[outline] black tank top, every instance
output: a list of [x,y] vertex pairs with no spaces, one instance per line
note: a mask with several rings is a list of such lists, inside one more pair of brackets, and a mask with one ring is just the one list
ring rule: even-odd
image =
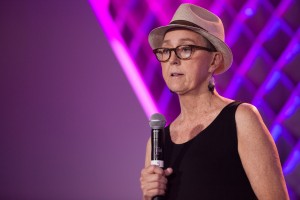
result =
[[166,198],[168,200],[252,200],[257,199],[252,189],[244,170],[238,153],[236,124],[235,119],[235,111],[241,102],[232,102],[222,109],[220,113],[211,124],[195,137],[186,143],[180,144],[176,144],[171,141],[169,127],[168,125],[165,129],[165,167],[169,167],[173,168],[173,173],[168,179]]

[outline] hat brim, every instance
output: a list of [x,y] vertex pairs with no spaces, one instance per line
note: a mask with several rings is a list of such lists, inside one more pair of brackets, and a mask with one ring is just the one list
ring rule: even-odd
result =
[[232,64],[233,60],[233,57],[232,52],[228,45],[218,38],[213,35],[209,33],[205,30],[200,28],[184,25],[176,24],[169,24],[169,25],[156,28],[151,31],[148,38],[149,43],[152,49],[160,48],[162,44],[164,37],[166,33],[169,29],[178,28],[183,28],[191,30],[198,33],[207,39],[214,45],[217,50],[217,51],[222,52],[224,64],[217,68],[214,74],[219,74],[223,73],[229,69]]

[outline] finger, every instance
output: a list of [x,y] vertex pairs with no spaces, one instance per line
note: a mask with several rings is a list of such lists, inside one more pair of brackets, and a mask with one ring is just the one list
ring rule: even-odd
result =
[[147,190],[158,189],[165,190],[166,188],[166,181],[154,181],[152,182],[142,182],[141,186],[145,189]]
[[155,196],[165,195],[165,190],[154,189],[152,190],[146,191],[144,192],[143,190],[143,196],[147,198],[144,199],[151,199]]
[[167,183],[167,179],[164,175],[158,174],[149,174],[145,173],[147,174],[141,174],[140,178],[140,182],[150,183],[153,182],[158,182],[162,184],[166,184]]
[[173,173],[173,169],[172,168],[168,168],[164,170],[164,175],[167,176],[171,175]]
[[153,173],[157,174],[164,175],[164,170],[161,168],[155,165],[152,165]]
[[151,174],[159,174],[163,175],[164,174],[164,170],[163,169],[159,167],[154,165],[151,165],[147,167],[142,170],[142,173]]
[[[158,191],[165,191],[166,189],[166,185],[165,183],[157,182],[143,182],[142,181],[141,188],[143,192],[143,194],[149,194],[149,190],[150,191],[155,192],[153,191],[159,192],[154,194],[156,195],[160,194],[162,193]],[[152,195],[153,193],[150,192]]]
[[158,189],[155,189],[147,191],[147,193],[148,195],[153,197],[159,195],[164,195],[165,194],[165,190]]

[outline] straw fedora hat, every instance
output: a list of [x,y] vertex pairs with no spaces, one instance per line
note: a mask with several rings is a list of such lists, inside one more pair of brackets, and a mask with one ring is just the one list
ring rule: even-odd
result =
[[231,65],[233,61],[233,56],[231,50],[225,42],[225,36],[223,23],[219,17],[211,12],[201,7],[191,4],[186,3],[180,5],[176,11],[169,25],[159,27],[154,29],[150,32],[148,40],[152,49],[160,48],[163,41],[165,35],[168,30],[174,28],[185,28],[196,32],[200,34],[211,42],[219,52],[221,52],[223,56],[223,63],[220,67],[216,69],[215,74],[220,74],[226,71]]

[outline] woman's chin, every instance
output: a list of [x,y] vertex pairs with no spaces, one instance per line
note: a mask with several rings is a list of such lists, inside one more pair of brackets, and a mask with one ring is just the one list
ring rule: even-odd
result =
[[169,88],[171,92],[178,95],[182,95],[186,93],[186,91],[185,90],[175,89],[174,88],[172,89]]

